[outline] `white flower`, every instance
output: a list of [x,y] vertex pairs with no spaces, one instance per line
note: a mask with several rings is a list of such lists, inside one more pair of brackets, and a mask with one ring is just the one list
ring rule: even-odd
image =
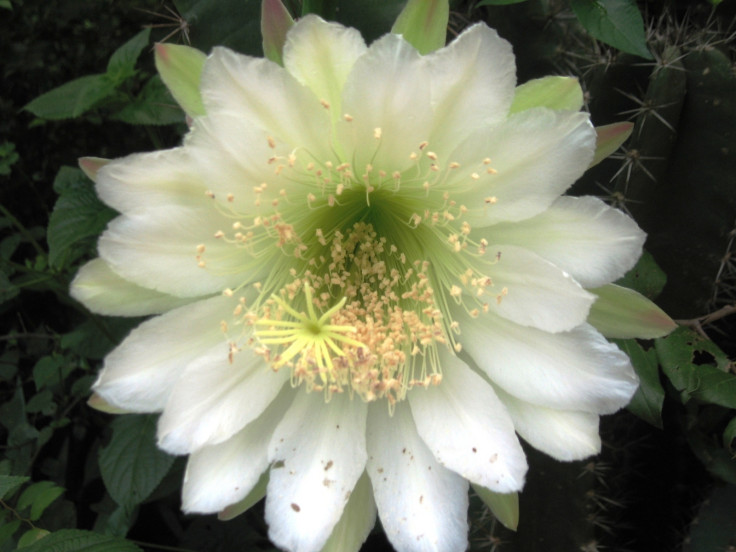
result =
[[528,465],[516,435],[561,461],[582,458],[599,452],[598,419],[627,405],[638,384],[628,358],[587,322],[598,289],[622,276],[638,259],[645,236],[628,217],[593,198],[560,197],[591,163],[597,137],[586,113],[537,107],[514,111],[515,69],[511,47],[484,24],[471,27],[445,48],[423,57],[398,35],[386,35],[367,48],[358,32],[308,15],[290,30],[284,50],[284,67],[217,47],[204,63],[200,85],[202,110],[180,148],[132,156],[110,162],[82,161],[95,175],[99,197],[120,213],[99,240],[99,258],[82,267],[71,293],[95,312],[119,315],[157,315],[141,325],[107,357],[94,391],[109,405],[132,412],[162,412],[158,429],[159,446],[172,454],[189,454],[182,504],[187,512],[237,512],[261,496],[267,482],[266,515],[273,543],[289,551],[357,550],[373,526],[376,513],[396,550],[463,551],[467,544],[468,481],[500,494],[521,490]]

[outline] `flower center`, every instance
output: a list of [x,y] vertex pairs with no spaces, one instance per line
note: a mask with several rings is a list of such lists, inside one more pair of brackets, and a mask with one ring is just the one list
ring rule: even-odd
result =
[[[469,224],[462,219],[467,209],[451,200],[447,183],[458,164],[449,162],[445,168],[424,141],[410,157],[409,169],[389,171],[368,164],[359,172],[346,162],[318,162],[304,149],[267,159],[274,168],[274,179],[255,188],[253,205],[245,207],[246,214],[228,206],[235,197],[228,193],[226,203],[217,202],[218,208],[235,219],[231,231],[220,231],[214,236],[248,252],[242,273],[264,273],[262,282],[244,282],[241,288],[253,287],[258,295],[248,306],[243,298],[235,311],[236,324],[243,326],[242,336],[231,340],[231,355],[246,346],[254,348],[274,370],[290,369],[292,385],[304,385],[307,391],[323,391],[327,400],[334,394],[346,391],[368,401],[385,398],[391,406],[415,386],[438,385],[442,378],[437,348],[449,347],[459,352],[459,324],[452,319],[451,302],[459,304],[474,316],[488,307],[481,299],[493,282],[484,272],[487,241],[471,242]],[[383,133],[376,128],[371,138],[379,148]],[[200,246],[197,261],[205,267],[204,247]],[[268,138],[269,147],[278,149],[275,139]],[[468,178],[474,182],[480,176],[473,172]],[[489,166],[488,159],[478,165]]]

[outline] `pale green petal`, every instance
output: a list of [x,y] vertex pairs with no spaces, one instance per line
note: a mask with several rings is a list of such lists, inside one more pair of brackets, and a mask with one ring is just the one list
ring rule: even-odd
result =
[[604,335],[611,338],[619,338],[626,339],[631,338],[652,339],[665,336],[677,327],[676,323],[662,310],[658,306],[642,295],[633,290],[612,284],[590,290],[597,298],[591,309],[588,322]]
[[551,109],[577,111],[583,107],[583,91],[576,77],[550,76],[542,78],[531,80],[517,87],[510,112],[515,113],[536,107],[546,107]]
[[342,90],[348,75],[356,61],[367,49],[362,37],[356,29],[344,27],[335,23],[328,23],[314,15],[308,15],[297,23],[288,34],[284,50],[284,64],[287,70],[300,82],[311,89],[316,97],[327,102],[329,111],[334,119],[342,116]]
[[370,533],[376,521],[376,508],[369,477],[364,472],[351,493],[342,515],[321,552],[358,552]]
[[620,122],[596,127],[597,140],[595,154],[593,159],[590,165],[591,167],[596,165],[613,153],[629,138],[634,128],[634,124],[630,122]]
[[519,502],[518,493],[498,493],[485,488],[476,484],[471,484],[472,488],[491,511],[495,518],[506,527],[514,531],[517,529],[519,518]]
[[280,0],[263,0],[261,14],[261,33],[263,37],[263,49],[265,58],[283,66],[283,50],[288,30],[294,25],[294,21],[288,11]]
[[117,407],[109,403],[97,393],[92,393],[86,404],[94,409],[107,414],[118,414],[133,413],[133,411]]
[[449,0],[409,0],[393,25],[391,33],[400,34],[422,54],[427,54],[445,46],[449,14]]
[[98,258],[91,261],[82,266],[69,287],[71,296],[92,311],[101,314],[111,316],[143,316],[153,314],[159,314],[191,302],[193,299],[176,297],[139,286],[122,278],[110,269],[107,263],[103,260]]
[[223,509],[218,515],[219,521],[228,521],[233,519],[248,510],[266,496],[270,473],[267,469],[262,474],[252,489],[243,499],[236,503],[230,505]]
[[108,159],[93,157],[83,157],[78,159],[78,163],[81,169],[85,174],[89,178],[93,181],[96,181],[97,173],[100,169],[111,161]]
[[155,47],[155,64],[161,78],[177,102],[190,117],[203,115],[205,111],[200,92],[200,80],[206,57],[204,53],[192,47],[167,43],[158,43]]

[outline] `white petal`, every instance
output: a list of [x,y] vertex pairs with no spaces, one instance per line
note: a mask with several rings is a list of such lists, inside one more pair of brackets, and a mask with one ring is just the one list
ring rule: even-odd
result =
[[218,444],[226,440],[260,415],[276,396],[290,376],[288,370],[274,371],[249,346],[234,355],[232,363],[228,360],[228,344],[222,343],[188,365],[173,390],[158,423],[158,445],[171,454],[188,454],[205,446]]
[[407,395],[418,432],[439,463],[471,481],[496,492],[507,493],[520,490],[523,486],[527,465],[524,453],[515,434],[514,426],[504,406],[494,392],[491,386],[453,354],[440,350],[442,377],[441,384],[423,389],[414,389]]
[[612,413],[626,405],[636,390],[638,381],[627,356],[587,324],[565,333],[552,334],[532,328],[523,327],[491,315],[482,316],[477,319],[468,319],[460,322],[461,332],[460,339],[464,349],[493,382],[511,394],[527,402],[556,409],[583,411],[600,414]]
[[295,552],[317,552],[324,545],[341,516],[350,495],[364,469],[367,455],[365,444],[366,406],[361,400],[351,400],[347,393],[334,395],[326,405],[323,394],[299,392],[290,408],[275,431],[269,445],[269,460],[273,462],[268,489],[265,514],[269,527],[269,537],[278,547]]
[[499,123],[506,117],[515,93],[515,62],[510,43],[499,37],[496,31],[481,23],[473,26],[461,33],[450,45],[425,57],[431,76],[431,98],[434,111],[434,118],[431,136],[429,140],[431,150],[448,153],[474,130]]
[[82,266],[72,282],[70,288],[70,295],[93,312],[110,316],[141,316],[161,313],[190,303],[193,299],[176,297],[138,286],[122,278],[113,272],[104,260],[96,258]]
[[285,67],[297,80],[311,89],[317,98],[326,100],[330,105],[329,109],[333,116],[342,116],[341,103],[341,94],[346,79],[355,62],[366,50],[366,45],[358,30],[333,23],[328,23],[315,15],[307,15],[302,19],[288,32],[283,54]]
[[225,48],[218,47],[214,49],[205,63],[202,75],[202,95],[207,113],[219,114],[239,119],[244,125],[255,126],[267,132],[273,139],[288,144],[292,148],[307,147],[318,160],[330,158],[329,135],[325,130],[330,128],[329,117],[316,96],[306,87],[301,84],[284,68],[268,60],[241,55]]
[[231,312],[235,305],[231,298],[217,296],[175,309],[143,323],[131,332],[127,338],[105,358],[104,366],[93,389],[110,404],[134,412],[154,412],[163,410],[170,393],[187,364],[217,344],[225,342],[220,326],[220,321]]
[[208,446],[192,453],[189,457],[182,490],[182,509],[189,513],[213,513],[218,512],[246,497],[268,467],[268,443],[274,430],[294,397],[294,390],[285,387],[260,416],[226,441],[216,445]]
[[597,287],[611,282],[619,278],[634,266],[641,253],[646,236],[630,217],[594,197],[560,197],[549,209],[534,217],[518,223],[499,223],[489,230],[495,243],[517,245],[536,253],[568,273],[584,287]]
[[99,169],[95,178],[97,192],[101,200],[121,213],[126,213],[139,209],[143,206],[152,207],[171,205],[193,206],[203,202],[206,189],[205,180],[200,179],[192,169],[192,162],[185,148],[174,149],[130,155],[120,159],[112,160]]
[[[587,113],[561,112],[543,108],[533,108],[511,116],[503,123],[491,129],[476,132],[452,154],[450,161],[460,162],[460,168],[452,172],[452,179],[448,182],[458,190],[467,189],[452,195],[452,199],[467,206],[470,211],[463,217],[476,229],[503,221],[519,221],[533,216],[545,210],[583,174],[592,159],[595,146],[596,134]],[[495,197],[495,203],[489,205],[485,199]],[[491,160],[489,165],[482,163],[487,157]],[[478,179],[470,178],[473,173],[478,174]],[[497,171],[489,173],[488,168]]]
[[403,552],[463,552],[467,546],[467,535],[468,483],[462,477],[440,465],[417,433],[409,406],[400,401],[396,406],[393,416],[389,415],[387,406],[384,402],[370,403],[369,410],[367,441],[369,454],[367,466],[380,519],[387,537],[395,548]]
[[[352,163],[356,174],[362,174],[367,164],[371,164],[377,173],[380,169],[389,174],[403,169],[413,163],[408,156],[418,150],[420,143],[428,139],[432,116],[429,86],[430,78],[427,67],[416,50],[399,35],[387,34],[373,43],[365,54],[356,61],[346,81],[343,94],[343,111],[354,118],[352,122],[338,121],[338,130],[342,144],[347,149],[343,153],[344,158]],[[380,140],[374,137],[375,129],[380,129]]]
[[555,266],[533,253],[518,247],[502,245],[504,246],[489,246],[488,251],[497,255],[497,262],[487,269],[494,285],[485,288],[486,295],[490,296],[489,307],[492,312],[523,326],[529,326],[552,332],[557,332],[569,330],[584,322],[595,299],[594,295],[583,289],[575,280]]
[[341,517],[321,552],[358,552],[367,538],[375,523],[376,517],[376,508],[370,481],[365,471],[352,492]]
[[[278,197],[281,189],[289,190],[300,182],[299,178],[293,178],[292,169],[281,167],[287,163],[273,163],[274,158],[286,159],[293,150],[293,146],[280,142],[269,142],[271,133],[240,118],[220,111],[196,120],[191,132],[187,137],[186,145],[196,169],[207,183],[209,189],[223,208],[238,214],[259,214],[263,211],[257,204],[268,205]],[[302,163],[303,150],[296,152],[299,167],[312,160],[310,156]],[[269,186],[263,187],[264,182]]]
[[496,392],[510,414],[517,432],[530,444],[537,449],[559,460],[566,461],[579,460],[599,453],[601,449],[601,440],[599,434],[599,416],[593,413],[550,409],[523,401],[505,392],[497,387]]
[[[214,205],[204,204],[197,208],[187,208],[176,206],[168,206],[141,210],[113,220],[100,238],[98,245],[100,255],[115,273],[138,285],[180,297],[193,297],[215,293],[229,287],[236,287],[253,277],[253,261],[244,250],[215,237],[215,232],[229,230],[233,221],[219,213]],[[204,267],[199,266],[198,246],[205,246],[205,251],[200,257],[205,263]]]

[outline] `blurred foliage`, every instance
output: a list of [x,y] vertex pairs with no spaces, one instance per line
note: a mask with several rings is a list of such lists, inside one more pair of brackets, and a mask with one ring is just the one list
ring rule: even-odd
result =
[[[736,293],[736,194],[732,183],[736,168],[736,8],[733,2],[598,0],[459,0],[451,3],[449,38],[475,20],[485,20],[514,45],[520,82],[552,73],[579,76],[595,125],[630,119],[636,126],[623,150],[589,171],[572,192],[597,195],[631,214],[649,234],[648,254],[618,283],[639,290],[682,320],[678,331],[654,342],[618,341],[631,358],[642,384],[627,412],[602,420],[603,454],[587,461],[562,464],[528,449],[531,467],[528,484],[519,498],[521,517],[517,534],[503,527],[476,495],[471,498],[471,546],[473,550],[672,550],[711,551],[736,546],[733,520],[736,514],[736,376],[734,372]],[[252,55],[260,55],[259,2],[252,0],[137,0],[133,2],[57,0],[0,0],[4,91],[0,103],[0,403],[0,550],[116,552],[147,550],[212,551],[271,550],[260,504],[226,524],[211,516],[183,517],[178,495],[184,464],[154,447],[155,418],[148,416],[111,417],[89,409],[85,404],[102,358],[141,320],[97,317],[70,299],[67,285],[82,262],[94,255],[95,240],[115,213],[99,202],[87,177],[74,166],[78,156],[112,157],[176,145],[185,130],[184,117],[155,73],[150,49],[154,40],[187,43],[206,51],[220,43]],[[358,28],[369,41],[389,30],[403,5],[403,0],[286,0],[293,16],[316,12]],[[377,528],[364,549],[390,549]]]

